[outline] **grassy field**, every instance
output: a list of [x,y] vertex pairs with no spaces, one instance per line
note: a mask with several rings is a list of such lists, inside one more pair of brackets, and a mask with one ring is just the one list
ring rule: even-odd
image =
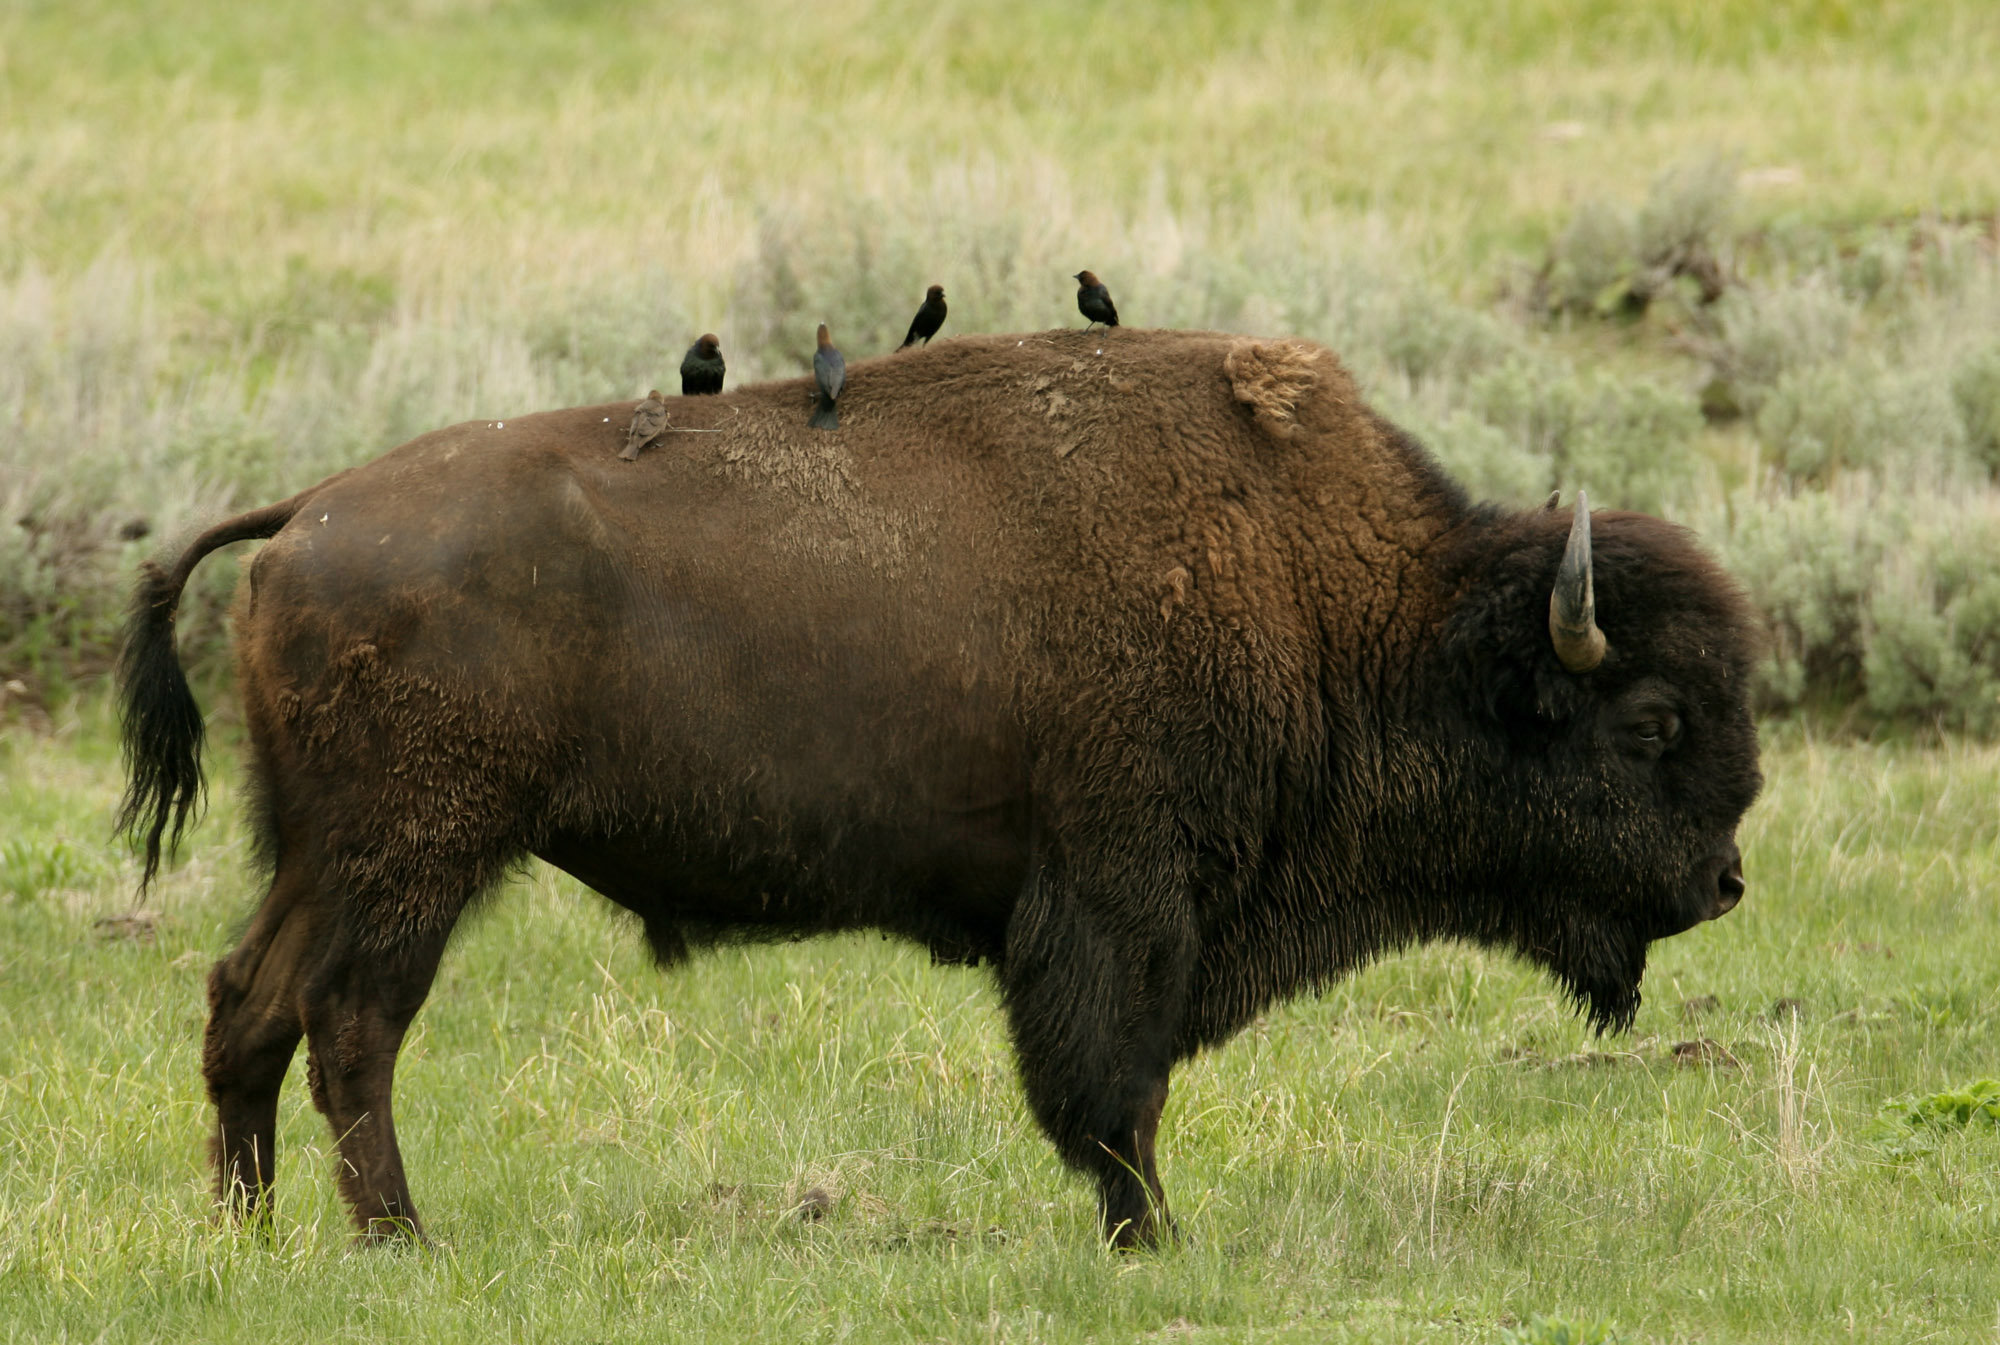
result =
[[[150,938],[99,921],[128,913],[131,874],[104,859],[103,828],[119,782],[103,709],[0,741],[0,812],[12,819],[0,866],[0,1331],[5,1340],[295,1339],[1276,1340],[1558,1340],[1550,1323],[1611,1325],[1627,1341],[1987,1340],[2000,1312],[2000,1126],[1911,1126],[1881,1108],[2000,1072],[1991,949],[2000,945],[2000,749],[1833,745],[1781,731],[1768,754],[1771,786],[1743,833],[1751,896],[1727,919],[1658,946],[1634,1034],[1593,1040],[1541,979],[1509,961],[1450,946],[1404,956],[1264,1020],[1237,1042],[1181,1070],[1162,1134],[1168,1183],[1195,1241],[1163,1254],[1119,1257],[1096,1245],[1090,1191],[1064,1175],[1019,1101],[995,996],[983,973],[934,968],[912,950],[862,938],[730,952],[664,978],[606,904],[550,871],[532,871],[465,927],[403,1056],[397,1107],[416,1192],[439,1243],[424,1252],[353,1253],[332,1180],[330,1139],[294,1073],[282,1117],[277,1235],[268,1243],[214,1226],[202,1150],[208,1119],[197,1072],[203,974],[248,906],[243,840],[229,788],[155,902]],[[792,1212],[814,1186],[833,1200],[817,1222]]]
[[[1578,198],[1639,196],[1663,166],[1710,148],[1793,173],[1767,180],[1759,215],[1865,220],[1917,210],[1992,210],[1989,136],[2000,37],[1978,0],[1723,0],[1630,7],[1587,0],[1508,0],[1494,4],[1111,4],[827,3],[803,9],[767,0],[696,10],[606,0],[560,7],[495,0],[435,0],[361,8],[300,0],[269,6],[84,1],[10,6],[0,25],[8,85],[0,259],[79,271],[108,246],[167,263],[175,275],[273,288],[244,295],[269,312],[291,260],[397,283],[411,266],[447,282],[555,284],[663,272],[700,308],[729,296],[730,270],[756,254],[766,216],[854,205],[877,215],[881,233],[924,249],[890,261],[950,268],[970,327],[1068,321],[1067,248],[1084,247],[1142,311],[1188,249],[1235,251],[1259,233],[1375,216],[1456,279],[1474,279],[1496,254],[1544,239]],[[937,247],[996,211],[1007,252],[974,259]],[[973,260],[1009,266],[1004,297],[965,272]],[[833,252],[809,260],[829,272],[852,260]]]
[[[1991,953],[2000,934],[2000,328],[2000,28],[1985,0],[1734,0],[1625,6],[1604,0],[728,5],[18,0],[0,22],[0,1339],[1447,1340],[1987,1340],[2000,1335],[2000,1131],[1970,1096],[1967,1125],[1909,1122],[1932,1099],[2000,1071]],[[1096,1249],[1089,1193],[1064,1175],[1020,1105],[990,986],[870,939],[730,952],[663,979],[600,901],[547,871],[530,872],[466,928],[404,1055],[398,1105],[418,1198],[439,1240],[426,1252],[349,1255],[325,1131],[295,1081],[283,1119],[277,1236],[267,1243],[213,1226],[197,1060],[205,970],[249,907],[226,685],[204,694],[222,744],[214,813],[137,925],[130,864],[106,839],[118,765],[98,677],[137,561],[225,512],[278,497],[441,423],[643,393],[702,329],[720,333],[734,381],[799,373],[823,316],[853,360],[894,344],[927,283],[947,285],[953,333],[1076,324],[1069,273],[1091,266],[1132,322],[1314,336],[1481,494],[1526,503],[1556,486],[1690,520],[1747,584],[1769,628],[1767,794],[1745,825],[1751,896],[1730,918],[1660,946],[1634,1034],[1593,1041],[1541,981],[1509,962],[1446,947],[1389,961],[1183,1070],[1166,1117],[1166,1176],[1193,1245],[1122,1259]],[[217,683],[234,557],[202,568],[179,621],[183,651]],[[1676,246],[1712,253],[1727,289],[1711,306],[1682,277],[1637,303],[1634,288]],[[832,1200],[823,1220],[794,1214],[813,1186]]]

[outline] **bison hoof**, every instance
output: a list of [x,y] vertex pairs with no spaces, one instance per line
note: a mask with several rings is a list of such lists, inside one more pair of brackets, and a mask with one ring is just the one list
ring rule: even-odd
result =
[[382,1217],[370,1218],[364,1227],[355,1234],[354,1245],[358,1248],[387,1247],[420,1247],[428,1245],[430,1240],[412,1217]]
[[1107,1239],[1113,1250],[1120,1252],[1152,1251],[1191,1245],[1191,1239],[1170,1215],[1148,1215],[1121,1221],[1107,1232]]

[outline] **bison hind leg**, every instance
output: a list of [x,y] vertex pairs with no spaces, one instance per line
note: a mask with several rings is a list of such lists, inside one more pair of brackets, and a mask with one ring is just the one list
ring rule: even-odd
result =
[[308,1082],[315,1105],[326,1118],[339,1152],[338,1182],[362,1241],[377,1242],[421,1237],[423,1229],[411,1196],[395,1132],[392,1097],[395,1063],[410,1025],[429,992],[450,931],[433,927],[390,944],[367,938],[350,924],[333,931],[328,950],[302,994],[302,1013],[308,1044]]
[[[396,1140],[390,1103],[395,1063],[408,1027],[427,996],[448,939],[468,905],[500,882],[523,857],[547,801],[555,748],[520,711],[460,684],[421,674],[369,641],[360,641],[323,660],[309,685],[267,704],[250,681],[245,701],[254,701],[274,812],[283,820],[283,853],[312,856],[312,939],[292,1000],[307,1043],[309,1089],[339,1148],[338,1181],[363,1236],[372,1239],[421,1233]],[[245,661],[254,674],[262,657],[308,665],[324,652],[276,647]]]
[[286,855],[277,864],[268,893],[235,949],[213,966],[208,983],[209,1016],[204,1039],[202,1071],[215,1114],[211,1148],[220,1205],[241,1219],[250,1222],[268,1215],[268,1196],[274,1175],[276,1118],[281,1085],[304,1029],[299,1009],[299,993],[310,972],[323,922],[315,874],[305,862]]
[[[524,852],[506,842],[504,829],[494,828],[483,846],[424,851],[397,843],[349,857],[336,867],[345,877],[337,919],[330,922],[321,958],[301,994],[301,1015],[308,1043],[308,1080],[315,1105],[326,1117],[339,1151],[338,1180],[362,1242],[419,1240],[424,1232],[411,1195],[396,1136],[392,1100],[395,1065],[409,1027],[427,997],[452,931],[464,910],[505,876]],[[434,827],[419,834],[440,835]]]

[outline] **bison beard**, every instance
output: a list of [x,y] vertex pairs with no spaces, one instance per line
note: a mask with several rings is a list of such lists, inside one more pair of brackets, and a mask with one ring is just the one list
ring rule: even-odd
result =
[[1106,1233],[1121,1246],[1154,1242],[1169,1229],[1154,1147],[1173,1064],[1229,1037],[1275,1000],[1323,986],[1389,949],[1443,937],[1512,950],[1545,966],[1601,1030],[1631,1023],[1648,943],[1729,910],[1743,890],[1733,830],[1760,784],[1746,692],[1751,627],[1737,590],[1681,529],[1638,515],[1474,506],[1415,443],[1369,412],[1333,356],[1307,344],[1133,330],[1112,346],[1078,332],[966,339],[853,366],[841,399],[858,411],[837,437],[798,424],[802,379],[677,404],[688,429],[633,464],[615,457],[628,406],[585,408],[442,429],[276,505],[219,524],[141,582],[119,675],[131,776],[122,823],[145,841],[147,881],[200,795],[201,720],[173,650],[173,611],[191,570],[218,545],[265,537],[238,593],[238,668],[267,893],[236,948],[213,969],[204,1053],[220,1197],[246,1216],[266,1209],[280,1083],[302,1039],[310,1094],[337,1137],[341,1187],[366,1237],[418,1231],[389,1106],[395,1057],[459,916],[511,866],[538,855],[636,913],[663,964],[719,941],[873,927],[995,971],[1031,1111],[1066,1162],[1095,1178]]
[[1547,961],[1572,1001],[1585,1012],[1597,1032],[1628,1030],[1641,1003],[1639,987],[1646,961],[1646,941],[1628,929],[1605,931],[1581,931],[1568,948],[1560,948]]

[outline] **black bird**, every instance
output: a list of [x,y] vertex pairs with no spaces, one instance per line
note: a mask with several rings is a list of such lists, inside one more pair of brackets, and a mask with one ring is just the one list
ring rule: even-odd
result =
[[835,431],[839,426],[836,403],[844,385],[844,358],[831,342],[828,326],[823,321],[817,329],[817,348],[813,362],[818,395],[815,408],[808,421],[811,427]]
[[920,340],[927,346],[928,342],[940,329],[946,318],[948,310],[942,286],[933,284],[928,288],[925,300],[916,313],[900,349],[907,348]]
[[1084,270],[1073,276],[1079,283],[1077,302],[1079,310],[1093,325],[1100,323],[1110,327],[1119,326],[1119,317],[1107,288],[1090,270]]
[[713,334],[703,334],[688,350],[680,366],[682,396],[719,394],[722,390],[726,365],[719,348],[718,338]]
[[664,395],[656,389],[649,392],[648,397],[637,406],[627,432],[626,444],[618,455],[622,460],[631,461],[638,457],[642,449],[657,439],[668,426],[668,414]]

